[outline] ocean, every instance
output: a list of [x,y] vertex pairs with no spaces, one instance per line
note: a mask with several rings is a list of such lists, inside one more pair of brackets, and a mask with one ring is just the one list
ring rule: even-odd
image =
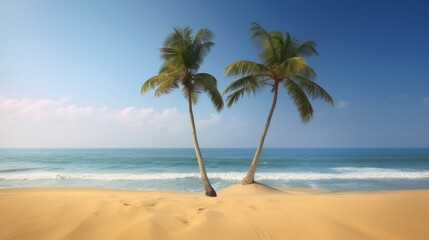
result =
[[[164,190],[202,192],[203,188],[199,176],[198,167],[194,149],[187,149],[0,149],[0,188],[65,187],[87,187],[142,190]],[[281,186],[339,191],[429,189],[429,149],[273,149],[268,148],[263,150],[256,176],[258,182],[273,186]],[[228,149],[202,149],[207,171],[211,182],[215,189],[219,190],[233,184],[238,184],[247,172],[255,149]]]

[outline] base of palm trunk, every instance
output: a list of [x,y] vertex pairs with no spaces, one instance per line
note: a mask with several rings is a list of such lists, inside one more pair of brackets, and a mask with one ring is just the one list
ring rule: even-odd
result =
[[217,197],[217,194],[215,190],[214,189],[210,189],[205,191],[205,195],[209,197]]
[[246,185],[253,184],[255,183],[254,178],[255,177],[250,176],[246,176],[242,181],[242,185]]

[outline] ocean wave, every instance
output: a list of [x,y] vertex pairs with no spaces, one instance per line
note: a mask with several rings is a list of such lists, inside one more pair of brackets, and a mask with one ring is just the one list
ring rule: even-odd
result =
[[[369,168],[332,168],[335,172],[328,173],[306,172],[286,172],[282,173],[274,172],[269,172],[257,173],[255,178],[259,180],[319,180],[342,179],[420,179],[429,178],[429,171],[407,171],[395,169]],[[48,172],[34,172],[28,173],[0,174],[0,180],[60,180],[64,179],[85,180],[102,180],[106,181],[113,180],[129,180],[134,181],[143,180],[168,180],[192,178],[200,178],[199,173],[143,173],[139,174],[121,173],[70,173]],[[240,180],[245,176],[245,172],[216,172],[208,174],[209,178],[235,181]]]

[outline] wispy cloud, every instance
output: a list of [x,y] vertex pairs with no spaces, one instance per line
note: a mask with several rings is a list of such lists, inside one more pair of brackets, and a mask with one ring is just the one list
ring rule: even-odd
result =
[[210,113],[210,118],[206,119],[201,119],[196,121],[196,124],[198,128],[203,128],[210,127],[220,122],[221,120],[221,116],[218,114],[212,113],[211,115]]
[[339,100],[335,105],[336,109],[343,109],[349,106],[349,102],[348,102],[344,100]]
[[241,129],[245,128],[249,126],[249,122],[245,120],[241,119],[237,117],[233,117],[229,119],[228,118],[227,124],[227,128],[230,129]]
[[[5,119],[14,121],[18,120],[30,122],[47,122],[66,123],[71,122],[80,123],[89,121],[98,123],[103,126],[116,125],[124,126],[134,128],[143,126],[147,127],[169,129],[174,131],[188,128],[187,119],[185,113],[181,113],[175,108],[168,108],[158,111],[152,108],[141,108],[133,106],[128,106],[121,109],[110,109],[105,106],[101,107],[87,106],[81,107],[72,103],[70,98],[62,98],[58,100],[48,99],[40,99],[36,100],[27,98],[16,99],[12,98],[8,98],[0,95],[0,119]],[[221,118],[218,114],[211,114],[209,119],[204,119],[196,120],[197,124],[201,127],[209,126],[219,122]]]
[[[87,146],[128,146],[143,146],[147,147],[156,146],[189,146],[191,140],[189,136],[190,130],[189,116],[187,112],[181,112],[175,108],[167,108],[159,110],[134,106],[129,106],[117,109],[112,109],[106,106],[99,107],[93,106],[79,106],[72,103],[71,98],[47,99],[13,98],[0,95],[0,143],[0,147],[59,147],[70,146],[74,147]],[[207,129],[199,132],[202,138],[206,137],[216,131],[223,118],[218,114],[211,114],[207,117],[195,120],[198,130]]]
[[104,110],[91,107],[78,107],[69,103],[70,98],[62,98],[59,100],[43,99],[35,100],[26,98],[18,99],[7,98],[1,95],[0,100],[0,112],[2,116],[8,119],[15,120],[23,119],[32,120],[37,122],[50,120],[61,119],[68,121],[73,121],[93,114],[97,111]]
[[429,105],[429,97],[425,97],[423,100],[423,103],[427,105]]
[[108,124],[114,124],[131,127],[140,127],[144,125],[147,126],[156,128],[159,127],[164,127],[167,129],[174,130],[183,129],[182,125],[185,120],[185,115],[181,113],[175,108],[167,108],[160,111],[156,111],[152,108],[138,108],[133,106],[129,106],[122,109],[109,111],[106,113],[100,115],[103,120],[105,125]]

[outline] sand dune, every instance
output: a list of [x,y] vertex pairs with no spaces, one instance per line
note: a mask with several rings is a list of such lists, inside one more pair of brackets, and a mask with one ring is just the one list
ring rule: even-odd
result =
[[208,198],[198,193],[187,193],[152,191],[129,191],[94,189],[64,188],[44,189],[0,189],[0,239],[80,239],[128,239],[314,239],[429,239],[429,190],[370,192],[356,192],[338,193],[281,188],[277,189],[261,185],[244,186],[236,185],[218,192],[219,198]]

